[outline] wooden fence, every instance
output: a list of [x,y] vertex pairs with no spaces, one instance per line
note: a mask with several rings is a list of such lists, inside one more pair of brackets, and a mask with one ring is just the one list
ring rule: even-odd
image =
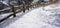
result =
[[[25,10],[29,10],[29,8],[34,8],[34,5],[36,7],[37,6],[41,6],[39,5],[43,6],[44,5],[45,6],[50,4],[45,4],[41,5],[43,4],[32,3],[30,4],[24,4],[20,5],[17,7],[12,6],[11,8],[13,13],[9,15],[1,20],[0,19],[0,23],[12,16],[15,17],[16,17],[16,14],[22,11],[23,11],[24,14],[25,12]],[[21,9],[19,10],[15,8],[17,8]],[[19,11],[16,11],[17,10]]]

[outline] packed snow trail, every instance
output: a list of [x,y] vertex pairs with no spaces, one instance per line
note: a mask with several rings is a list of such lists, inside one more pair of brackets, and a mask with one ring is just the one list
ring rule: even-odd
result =
[[[60,25],[59,25],[60,23],[59,23],[59,19],[57,19],[55,15],[56,14],[54,10],[51,9],[50,11],[46,11],[46,9],[44,10],[42,9],[42,7],[39,7],[35,9],[30,12],[22,16],[22,17],[19,18],[16,18],[16,19],[19,19],[3,28],[60,28]],[[46,7],[47,8],[47,7]],[[52,10],[52,11],[51,10]],[[52,12],[53,12],[53,13]],[[58,22],[57,22],[58,21]],[[58,23],[58,24],[57,24]]]
[[53,28],[55,27],[53,26],[52,26],[47,23],[41,20],[44,20],[44,18],[41,18],[41,14],[43,16],[41,13],[42,10],[43,12],[42,8],[38,7],[40,8],[35,8],[37,9],[33,10],[30,12],[21,17],[22,18],[16,18],[20,20],[17,20],[11,24],[6,27],[7,28],[47,28],[45,27],[50,28],[48,27]]

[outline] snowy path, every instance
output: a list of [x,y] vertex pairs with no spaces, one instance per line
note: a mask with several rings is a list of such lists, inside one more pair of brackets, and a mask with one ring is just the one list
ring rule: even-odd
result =
[[20,20],[17,20],[11,24],[6,27],[7,28],[41,28],[45,27],[43,28],[48,27],[46,28],[50,27],[51,28],[51,24],[50,26],[49,24],[42,21],[43,20],[45,20],[40,17],[41,16],[40,12],[41,13],[40,11],[43,9],[39,7],[40,8],[37,8],[34,10],[26,14],[20,18],[16,18]]
[[[13,21],[14,19],[18,19],[11,23],[11,22],[9,23],[9,21],[7,21],[7,23],[5,23],[5,24],[1,25],[0,27],[2,28],[60,28],[60,18],[56,18],[57,16],[56,16],[56,9],[60,10],[58,9],[60,6],[59,7],[58,6],[55,6],[53,5],[53,7],[52,6],[47,6],[47,7],[45,7],[45,10],[42,9],[42,7],[35,8],[34,10],[31,11],[28,13],[20,15],[18,14],[19,16],[13,19]],[[1,27],[2,25],[3,27]],[[51,7],[52,7],[52,8]],[[46,8],[47,8],[47,9]],[[51,9],[50,8],[51,8]],[[48,10],[49,9],[49,10]],[[23,16],[22,15],[23,15]],[[21,16],[22,16],[22,17]],[[12,20],[11,21],[12,21]]]

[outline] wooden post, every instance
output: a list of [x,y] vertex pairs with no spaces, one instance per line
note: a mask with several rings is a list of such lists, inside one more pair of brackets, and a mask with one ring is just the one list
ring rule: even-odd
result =
[[28,5],[28,11],[30,6],[31,5]]
[[27,9],[29,10],[29,5],[27,5]]
[[28,4],[27,8],[28,6],[28,11],[31,4],[30,2],[26,4]]
[[23,9],[22,9],[25,14],[25,5],[23,3]]
[[16,17],[16,9],[15,11],[14,6],[12,6],[13,17]]

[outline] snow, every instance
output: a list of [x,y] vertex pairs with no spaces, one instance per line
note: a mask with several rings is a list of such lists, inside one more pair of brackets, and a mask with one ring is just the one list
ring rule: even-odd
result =
[[7,13],[5,14],[0,14],[0,20],[6,17],[12,13]]
[[33,3],[35,3],[40,0],[33,0],[32,4]]
[[[37,8],[35,8],[33,10],[29,11],[29,12],[27,11],[26,13],[18,13],[17,17],[16,17],[11,20],[10,18],[7,22],[0,25],[0,27],[2,27],[2,28],[60,28],[60,18],[59,18],[59,14],[55,12],[59,12],[55,10],[59,10],[60,6],[57,6],[57,5],[49,5],[49,6],[44,7],[44,10],[42,9],[42,7],[37,7]],[[27,13],[28,12],[28,13]],[[15,21],[14,21],[15,20]]]

